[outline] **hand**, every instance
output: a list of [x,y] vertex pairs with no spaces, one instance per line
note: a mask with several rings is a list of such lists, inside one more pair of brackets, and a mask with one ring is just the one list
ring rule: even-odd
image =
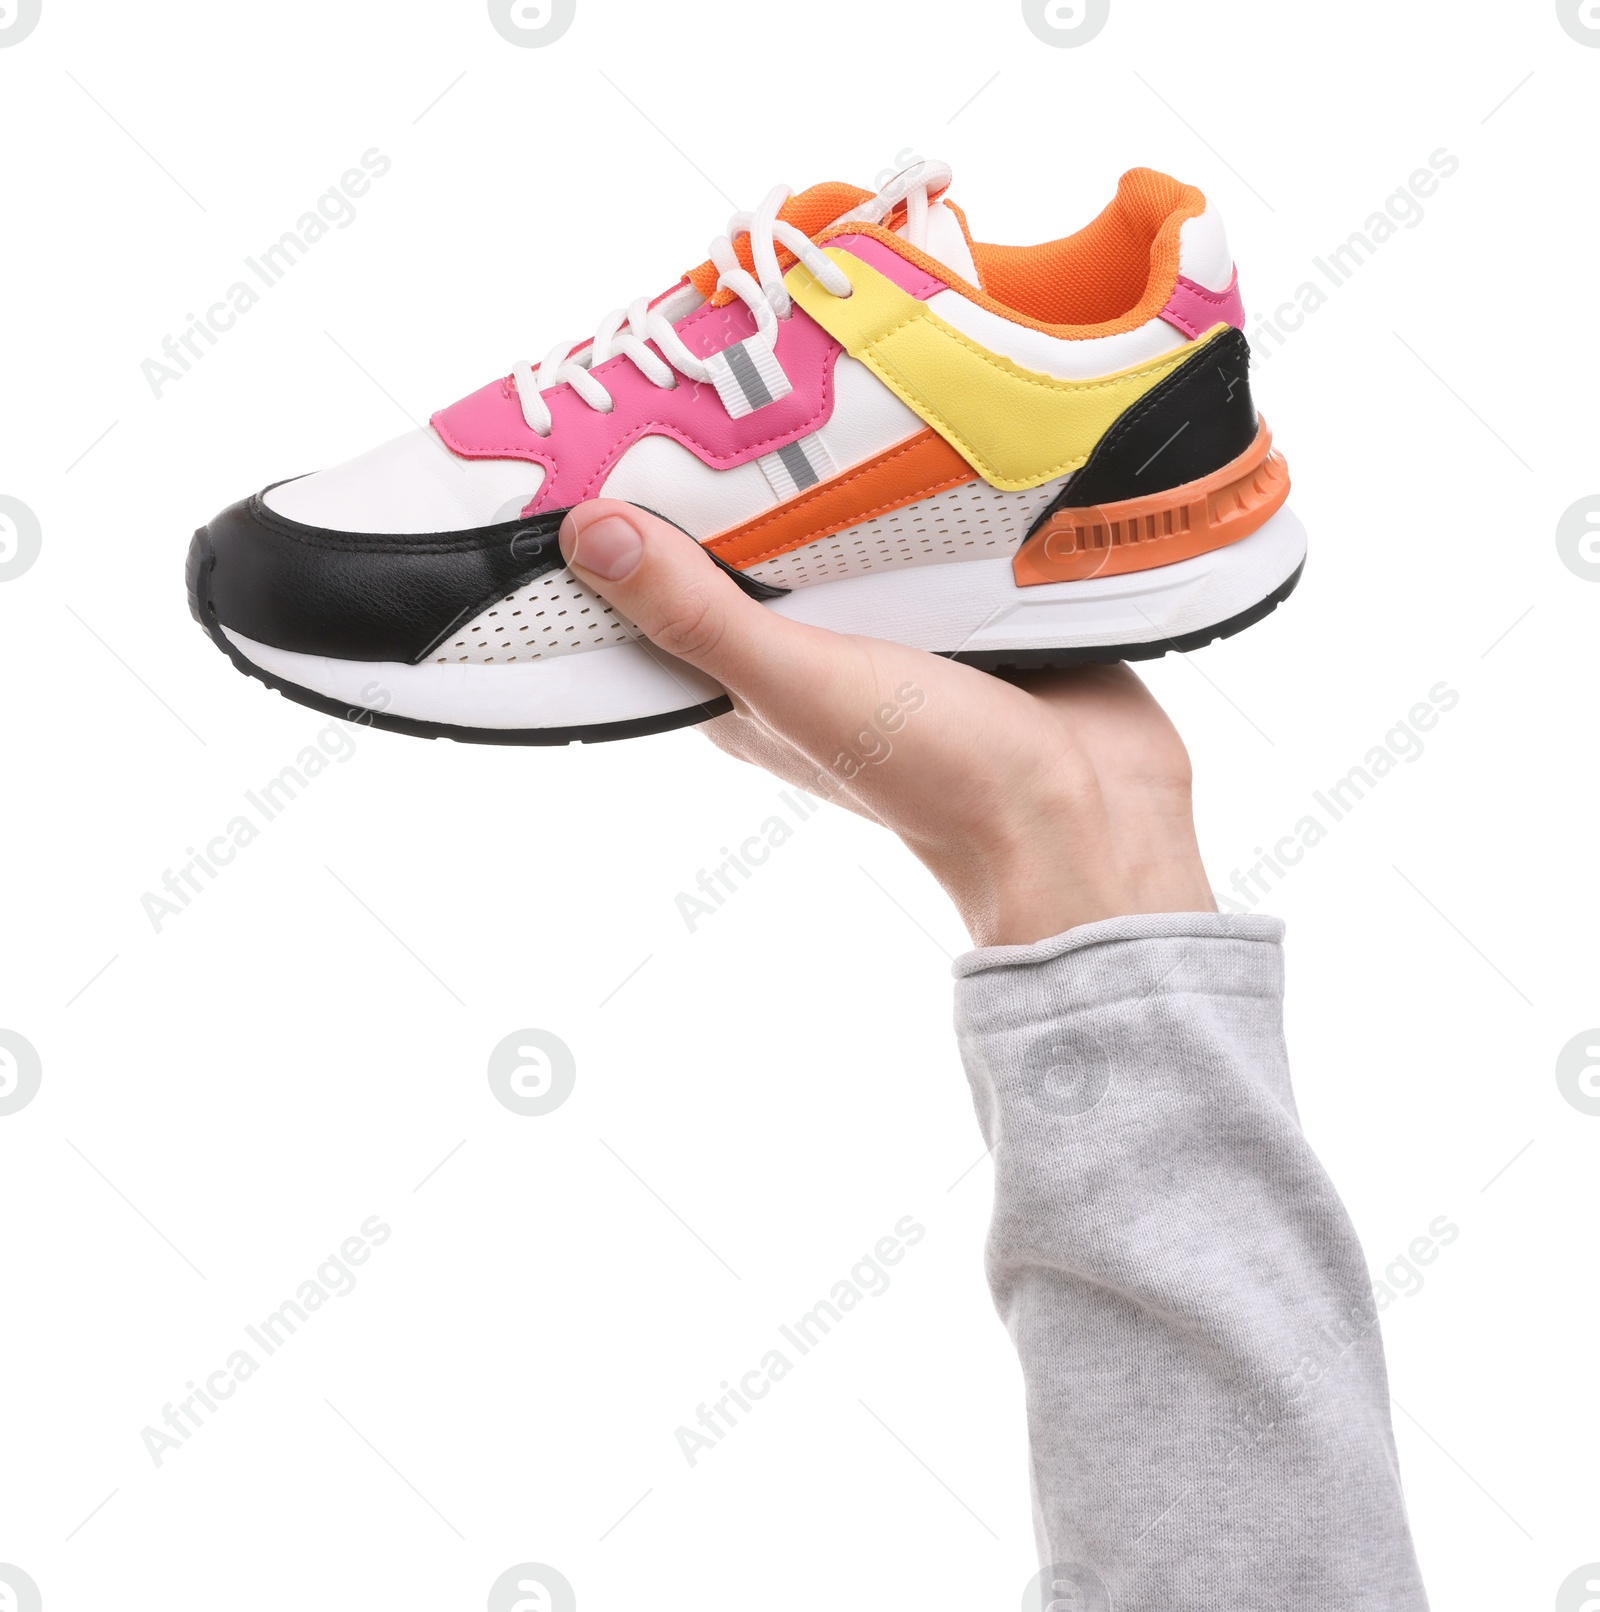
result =
[[631,505],[602,498],[573,508],[560,529],[561,550],[576,574],[663,649],[722,683],[735,710],[704,725],[718,747],[818,796],[835,800],[897,834],[954,899],[975,945],[1027,944],[1094,920],[1135,913],[1216,910],[1194,835],[1188,755],[1169,719],[1125,664],[997,677],[906,646],[829,631],[789,620],[743,593],[686,533]]

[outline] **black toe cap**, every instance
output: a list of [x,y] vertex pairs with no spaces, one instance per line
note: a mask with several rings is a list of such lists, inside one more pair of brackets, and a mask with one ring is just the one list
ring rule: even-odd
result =
[[388,535],[332,531],[291,521],[269,509],[259,493],[230,506],[197,533],[188,559],[191,607],[210,630],[204,614],[243,636],[281,649],[344,659],[412,663],[424,659],[444,638],[517,587],[563,564],[556,539],[564,510],[463,532]]

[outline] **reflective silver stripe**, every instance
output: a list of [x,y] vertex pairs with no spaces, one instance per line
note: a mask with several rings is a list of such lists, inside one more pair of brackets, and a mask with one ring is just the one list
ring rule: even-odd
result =
[[821,479],[808,460],[800,443],[792,443],[777,450],[777,454],[788,471],[797,490],[803,490],[818,483]]
[[728,348],[725,354],[734,377],[743,392],[752,412],[771,403],[772,398],[741,342]]
[[820,435],[814,433],[764,456],[757,461],[763,470],[779,502],[783,502],[833,476],[837,469]]
[[791,393],[792,387],[774,352],[761,337],[757,336],[732,345],[704,360],[725,409],[731,418],[741,418]]

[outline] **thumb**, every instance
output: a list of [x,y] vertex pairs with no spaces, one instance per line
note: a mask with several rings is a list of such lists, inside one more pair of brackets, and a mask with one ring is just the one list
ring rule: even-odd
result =
[[766,610],[721,569],[695,539],[661,518],[622,501],[602,498],[576,505],[562,521],[559,537],[562,554],[575,574],[640,629],[656,646],[711,676],[732,692],[754,692],[754,686],[783,678],[807,630]]

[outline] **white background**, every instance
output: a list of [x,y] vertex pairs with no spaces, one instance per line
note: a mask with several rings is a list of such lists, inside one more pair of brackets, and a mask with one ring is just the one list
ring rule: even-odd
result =
[[[0,868],[0,1023],[39,1049],[43,1089],[0,1129],[0,1558],[27,1568],[51,1612],[80,1608],[476,1607],[511,1563],[556,1564],[585,1608],[1014,1607],[1033,1568],[1019,1374],[981,1277],[989,1178],[949,1025],[948,958],[966,943],[938,888],[894,842],[831,807],[810,820],[727,906],[690,935],[673,898],[773,811],[777,786],[688,733],[551,752],[459,746],[368,732],[159,934],[140,901],[325,726],[234,673],[187,617],[180,573],[191,529],[238,495],[364,450],[697,262],[730,213],[779,180],[875,182],[914,154],[944,158],[980,239],[1035,241],[1083,224],[1138,162],[1200,184],[1224,211],[1252,315],[1278,307],[1440,147],[1460,171],[1256,371],[1257,397],[1288,457],[1313,549],[1302,590],[1262,627],[1147,672],[1196,756],[1202,841],[1220,891],[1442,680],[1460,703],[1257,908],[1289,919],[1290,1045],[1305,1126],[1348,1199],[1376,1276],[1441,1214],[1462,1233],[1385,1320],[1404,1482],[1437,1608],[1548,1607],[1571,1570],[1600,1556],[1593,1464],[1594,1188],[1600,1121],[1562,1098],[1553,1072],[1561,1046],[1596,1022],[1593,651],[1600,588],[1561,564],[1556,521],[1595,488],[1594,103],[1600,55],[1567,37],[1550,2],[1419,6],[1115,0],[1105,32],[1079,49],[1041,44],[1015,5],[584,1],[567,36],[540,50],[504,42],[481,5],[47,1],[36,33],[0,55],[0,488],[39,516],[42,556],[0,590],[5,856]],[[692,1471],[673,1433],[908,1213],[928,1234],[871,1300]],[[157,1469],[139,1436],[372,1214],[393,1228],[348,1296],[332,1302]],[[394,166],[335,231],[158,401],[139,369],[373,146]],[[546,1118],[509,1114],[485,1078],[490,1049],[527,1026],[561,1036],[578,1060],[575,1095]]]

